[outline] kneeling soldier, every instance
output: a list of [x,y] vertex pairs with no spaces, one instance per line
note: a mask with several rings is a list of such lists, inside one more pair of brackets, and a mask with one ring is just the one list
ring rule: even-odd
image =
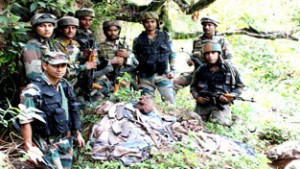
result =
[[225,125],[229,125],[231,118],[231,111],[230,104],[232,103],[232,99],[225,97],[224,94],[231,94],[234,96],[240,95],[241,91],[244,86],[236,69],[231,66],[230,62],[224,61],[221,55],[221,46],[219,43],[210,41],[202,46],[202,51],[204,58],[205,63],[197,69],[194,75],[192,84],[190,90],[193,96],[196,101],[196,105],[195,112],[199,114],[203,121],[207,121],[210,115],[211,115],[223,124]]

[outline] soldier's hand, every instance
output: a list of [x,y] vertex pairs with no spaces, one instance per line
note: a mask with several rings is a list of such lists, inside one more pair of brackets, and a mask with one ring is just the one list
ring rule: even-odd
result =
[[111,60],[111,64],[120,65],[120,66],[124,64],[125,60],[124,57],[119,57],[116,56]]
[[199,96],[199,97],[196,98],[197,103],[202,104],[204,104],[209,101],[209,99],[204,97]]
[[27,144],[28,147],[27,152],[30,160],[34,162],[35,164],[39,164],[37,163],[40,162],[44,159],[42,159],[43,155],[42,151],[37,147]]
[[78,147],[82,148],[85,147],[85,142],[80,132],[77,132],[76,134],[77,144],[78,142]]
[[93,69],[95,69],[97,66],[96,60],[95,62],[89,62],[89,61],[85,63],[85,67],[86,66],[88,70]]
[[175,75],[173,72],[169,72],[167,75],[167,78],[170,79],[174,78],[174,74]]
[[116,52],[116,56],[123,57],[124,58],[128,58],[128,53],[126,49],[118,49]]
[[90,55],[97,56],[97,51],[98,50],[94,49],[92,50]]
[[219,98],[220,102],[225,103],[227,103],[231,100],[225,97],[226,96],[221,95]]
[[194,61],[193,63],[192,59],[188,59],[187,62],[188,65],[190,66],[194,65]]

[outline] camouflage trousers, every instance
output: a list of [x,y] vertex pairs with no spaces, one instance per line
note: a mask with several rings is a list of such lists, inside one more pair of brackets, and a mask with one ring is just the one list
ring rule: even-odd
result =
[[215,105],[212,105],[202,106],[198,104],[197,103],[195,110],[196,113],[200,115],[202,120],[206,122],[209,120],[210,116],[215,119],[221,124],[225,125],[229,125],[231,121],[231,117],[232,118],[230,105],[223,105],[221,106],[225,109],[221,110]]
[[148,76],[149,75],[141,74],[140,72],[139,77],[139,78],[143,93],[143,95],[147,95],[151,98],[154,98],[155,94],[155,89],[157,88],[160,94],[163,101],[167,101],[171,103],[172,104],[176,104],[175,94],[172,81],[165,76],[167,75],[160,75],[156,74]]
[[182,73],[178,76],[180,77],[175,77],[173,81],[174,87],[174,88],[177,92],[178,90],[183,88],[191,84],[193,79],[193,72],[186,72]]
[[39,139],[39,146],[44,153],[45,154],[45,158],[50,165],[51,165],[56,169],[70,169],[72,168],[73,154],[73,138],[71,137],[67,138],[58,138],[50,139],[50,146],[44,139],[40,138]]

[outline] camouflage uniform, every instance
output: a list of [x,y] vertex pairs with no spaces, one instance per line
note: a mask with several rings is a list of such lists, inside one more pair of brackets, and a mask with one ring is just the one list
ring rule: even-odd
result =
[[[193,41],[193,47],[192,54],[191,58],[193,62],[195,67],[194,71],[199,67],[199,66],[203,64],[203,57],[201,53],[202,51],[202,45],[210,41],[218,42],[221,46],[222,50],[222,55],[223,59],[227,60],[232,59],[232,48],[230,44],[226,38],[225,37],[218,34],[217,29],[215,33],[215,35],[211,38],[213,39],[207,39],[207,38],[204,33],[198,38]],[[191,84],[192,82],[193,72],[189,72],[191,73],[186,73],[179,76],[181,77],[179,77],[183,84],[178,84],[174,83],[174,85],[175,89],[179,89],[187,86]],[[209,17],[204,17],[201,19],[201,23],[213,23],[217,28],[217,26],[219,22]]]
[[[53,45],[50,38],[47,40],[43,38],[36,34],[33,38],[28,41],[26,45],[22,51],[23,61],[25,68],[26,75],[26,79],[27,83],[34,79],[42,74],[41,60],[44,54],[49,51],[56,51],[53,47]],[[32,17],[31,20],[31,24],[33,28],[34,29],[36,25],[47,22],[52,23],[54,26],[56,22],[55,19],[57,18],[51,14],[47,13],[40,13],[42,14],[37,14]]]
[[[91,50],[97,50],[97,45],[96,45],[93,33],[90,29],[83,29],[81,25],[79,25],[79,27],[76,32],[75,40],[80,44],[80,51],[82,52],[82,56],[85,58],[83,62],[87,61],[88,59],[88,55],[90,55]],[[90,91],[80,90],[80,91],[79,95],[86,97],[88,95],[92,97],[93,98],[88,98],[94,100],[98,100],[104,97],[102,93],[106,93],[106,89],[98,90],[100,89],[92,89],[91,93],[87,93]],[[84,17],[89,16],[93,18],[95,17],[95,13],[94,13],[93,9],[86,8],[82,8],[78,10],[77,10],[74,16],[80,20]],[[104,88],[106,88],[107,84],[105,78],[103,81],[103,77],[100,77],[93,81],[95,83],[102,86]],[[87,74],[85,73],[81,73],[79,77],[79,81],[85,81]],[[84,87],[81,85],[87,85],[83,83],[80,83],[79,86],[80,88]],[[100,64],[98,59],[96,64]]]
[[[80,43],[81,43],[82,40],[94,39],[94,37],[92,31],[90,29],[86,30],[86,31],[81,28],[81,27],[80,25],[76,32],[76,35],[75,40]],[[79,19],[86,16],[91,16],[92,18],[95,17],[94,11],[91,9],[86,8],[82,8],[82,9],[77,10],[75,14],[75,17]],[[79,44],[83,47],[85,45]],[[83,51],[83,49],[80,50]],[[95,45],[94,47],[96,47]]]
[[[172,81],[165,76],[171,71],[175,72],[175,61],[176,53],[172,49],[172,41],[169,35],[165,32],[161,31],[157,29],[156,32],[157,37],[152,40],[148,38],[147,34],[144,30],[134,41],[133,46],[133,52],[139,62],[139,65],[137,69],[140,83],[142,87],[144,95],[148,95],[154,98],[155,90],[157,87],[161,95],[163,101],[168,101],[173,104],[177,103],[176,102],[175,97],[175,93],[173,87]],[[149,19],[156,19],[158,22],[158,14],[151,12],[147,12],[142,16],[142,20]],[[170,69],[167,67],[170,66]]]
[[[219,54],[219,59],[217,64],[220,68],[220,70],[216,72],[212,72],[210,66],[206,63],[201,65],[195,72],[193,77],[193,81],[190,90],[193,96],[196,100],[200,96],[205,97],[200,92],[223,93],[228,93],[232,94],[236,96],[240,95],[242,89],[244,85],[237,70],[227,61],[224,61]],[[231,118],[231,112],[230,103],[226,104],[220,102],[218,97],[214,98],[214,99],[210,98],[208,102],[204,104],[199,104],[197,101],[195,112],[199,114],[203,121],[207,121],[210,116],[211,115],[222,123],[222,124],[229,125]],[[218,48],[212,48],[205,51],[203,53],[211,51],[218,51],[220,55],[221,46],[217,43],[208,42],[210,43],[204,44],[207,45],[214,44]]]
[[[116,55],[118,50],[121,49],[125,49],[128,53],[128,57],[123,59],[125,59],[125,60],[123,65],[110,65],[113,67],[113,71],[108,74],[107,75],[107,76],[114,86],[116,82],[116,78],[121,76],[122,75],[126,72],[130,74],[131,78],[130,82],[128,83],[136,85],[136,72],[135,70],[138,64],[138,62],[133,53],[129,49],[129,45],[126,43],[125,38],[121,40],[118,40],[119,38],[116,39],[114,43],[111,42],[106,39],[104,42],[100,43],[100,49],[98,53],[99,60],[103,60],[103,59],[111,63],[110,61],[115,57],[119,57],[117,56]],[[109,21],[105,21],[103,24],[103,30],[107,38],[108,35],[106,34],[107,28],[111,27],[109,26],[114,26],[118,27],[119,31],[119,35],[121,31],[121,25],[120,21],[115,20],[111,20]]]
[[[27,111],[17,116],[21,125],[30,123],[32,127],[33,138],[32,138],[35,143],[45,155],[45,158],[56,168],[72,168],[73,143],[71,133],[75,133],[80,130],[81,126],[79,110],[75,101],[75,96],[72,88],[65,79],[60,79],[58,85],[54,86],[43,72],[41,76],[33,80],[22,92],[20,96],[21,98],[21,105],[25,106]],[[44,57],[44,61],[52,65],[67,63],[69,63],[66,54],[55,52],[47,52]]]
[[[87,69],[87,68],[83,63],[82,65],[83,56],[82,56],[79,48],[80,46],[78,42],[74,40],[69,41],[64,38],[62,34],[55,39],[55,41],[54,46],[58,49],[69,56],[69,63],[67,71],[65,77],[71,84],[74,87],[78,80],[78,75],[79,77],[80,72],[88,70]],[[73,17],[66,16],[58,20],[57,24],[59,28],[63,27],[64,26],[74,26],[78,27],[79,23],[78,19]]]

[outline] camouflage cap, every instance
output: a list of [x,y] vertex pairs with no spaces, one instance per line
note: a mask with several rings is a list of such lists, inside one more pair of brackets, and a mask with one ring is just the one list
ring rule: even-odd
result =
[[155,12],[144,12],[141,16],[141,20],[143,21],[149,19],[154,19],[158,20],[159,18],[158,14]]
[[122,21],[116,20],[111,20],[103,22],[103,29],[105,29],[111,26],[115,26],[119,28],[120,30],[122,25],[121,22]]
[[87,16],[95,17],[95,14],[93,9],[87,8],[82,8],[78,10],[77,10],[75,14],[75,17],[78,18],[84,17]]
[[68,56],[65,54],[61,52],[47,52],[43,57],[43,61],[52,65],[63,64],[63,63],[67,63],[69,62],[68,60]]
[[78,27],[79,25],[79,20],[77,18],[70,16],[65,16],[61,18],[57,21],[57,23],[58,27],[65,26],[74,26]]
[[206,17],[202,17],[200,21],[202,25],[205,23],[211,23],[215,25],[215,26],[219,26],[217,25],[221,23],[211,17],[206,16],[208,17]]
[[56,18],[53,14],[47,13],[38,13],[40,14],[35,14],[31,19],[31,25],[34,26],[41,23],[47,23],[45,22],[52,23],[53,23],[54,26],[56,22]]

